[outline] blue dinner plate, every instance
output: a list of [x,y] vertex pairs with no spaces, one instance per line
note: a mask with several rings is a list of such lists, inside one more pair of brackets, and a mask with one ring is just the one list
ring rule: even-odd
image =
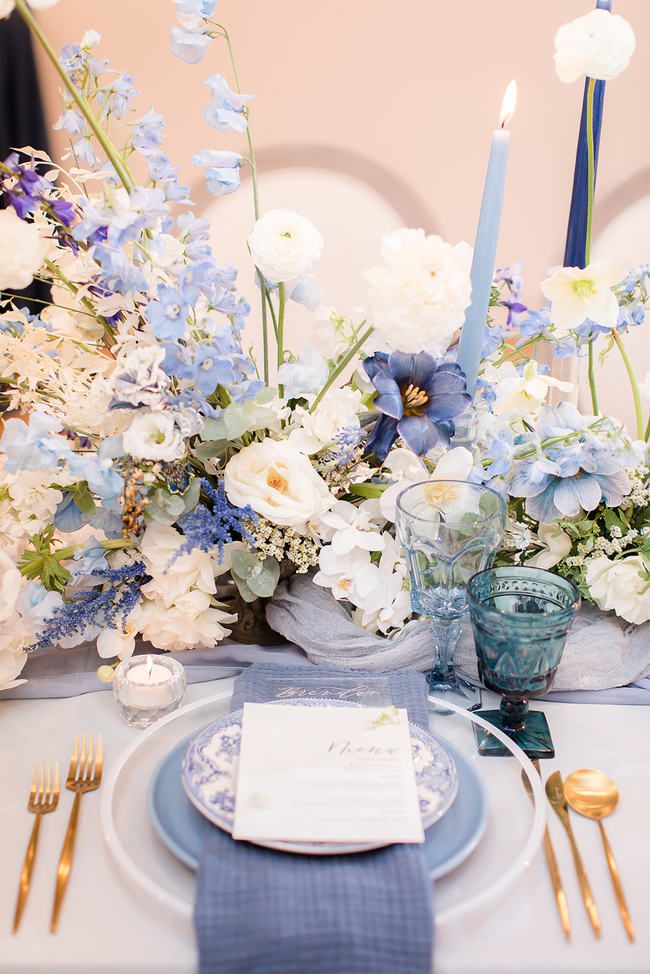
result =
[[[487,825],[488,803],[484,788],[470,760],[450,742],[440,740],[455,762],[459,785],[456,799],[443,818],[427,829],[425,847],[431,878],[435,880],[449,873],[464,861],[478,845]],[[204,841],[209,831],[215,827],[200,814],[187,798],[181,783],[182,763],[189,743],[196,735],[192,734],[166,755],[157,768],[151,780],[148,798],[150,817],[156,833],[171,853],[191,870],[197,871]]]

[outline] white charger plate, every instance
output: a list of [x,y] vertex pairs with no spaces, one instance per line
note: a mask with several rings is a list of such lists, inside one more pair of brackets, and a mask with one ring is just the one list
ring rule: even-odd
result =
[[[474,762],[487,789],[490,806],[486,836],[472,856],[454,872],[436,883],[436,926],[442,926],[476,912],[504,893],[525,871],[541,844],[546,820],[543,788],[532,764],[523,752],[505,735],[476,715],[438,698],[430,697],[431,703],[453,714],[434,728],[455,745],[461,745]],[[231,681],[228,686],[169,715],[138,735],[118,757],[108,773],[102,796],[100,811],[102,830],[110,854],[132,890],[148,903],[174,917],[189,931],[191,926],[195,889],[195,876],[162,846],[150,820],[148,804],[149,783],[158,764],[169,750],[227,709],[232,693]],[[513,758],[478,758],[473,741],[473,723],[488,730],[502,742]],[[530,806],[521,783],[522,768],[530,783],[534,801]]]

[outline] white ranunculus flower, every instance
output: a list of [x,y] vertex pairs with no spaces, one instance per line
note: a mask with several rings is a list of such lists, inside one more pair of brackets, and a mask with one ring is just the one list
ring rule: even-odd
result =
[[557,74],[561,81],[570,83],[585,75],[590,78],[606,81],[612,80],[626,69],[635,50],[636,42],[632,27],[624,18],[603,9],[596,9],[560,27],[555,37],[555,60]]
[[361,407],[361,393],[347,387],[340,389],[329,389],[313,413],[301,408],[296,411],[296,416],[301,425],[290,433],[289,441],[301,451],[308,455],[318,452],[324,447],[332,444],[338,431],[347,427],[359,428],[358,414]]
[[249,505],[254,511],[276,524],[302,531],[307,529],[308,522],[313,521],[332,506],[334,499],[325,482],[313,467],[309,459],[288,441],[277,441],[268,437],[261,442],[251,444],[232,457],[226,466],[224,474],[224,486],[230,502],[238,506]]
[[573,390],[573,384],[539,372],[536,360],[530,360],[520,374],[512,363],[506,363],[493,371],[494,375],[493,383],[496,395],[493,410],[495,415],[510,418],[518,418],[535,413],[546,400],[549,388],[556,388],[567,393]]
[[568,534],[555,524],[540,523],[537,533],[537,540],[543,549],[526,561],[526,565],[542,569],[549,570],[553,568],[571,552],[572,542]]
[[35,225],[21,220],[12,209],[0,210],[0,290],[8,289],[20,290],[29,286],[45,258],[46,244]]
[[641,557],[636,555],[626,558],[612,560],[604,556],[590,560],[587,567],[586,580],[591,595],[600,609],[605,611],[612,610],[619,616],[629,622],[638,625],[650,621],[650,589],[647,569]]
[[367,311],[369,319],[391,348],[410,353],[426,350],[436,357],[447,351],[455,332],[463,325],[465,311],[471,300],[471,284],[470,275],[472,250],[465,242],[452,246],[435,235],[426,235],[423,229],[400,229],[383,237],[381,252],[384,265],[367,270],[364,275],[368,285]]
[[557,333],[561,336],[583,324],[585,320],[589,319],[604,327],[613,327],[617,324],[619,312],[618,302],[613,289],[624,278],[624,271],[618,261],[607,259],[591,262],[586,268],[570,267],[561,267],[549,272],[550,276],[542,282],[541,289],[544,295],[551,303],[551,317]]
[[126,452],[136,458],[170,462],[180,458],[183,454],[185,447],[181,433],[176,424],[173,416],[167,412],[137,411],[129,427],[123,435],[123,445]]
[[248,239],[251,255],[253,262],[267,280],[274,284],[293,282],[311,272],[322,254],[323,239],[312,223],[304,217],[288,209],[276,209],[268,212],[258,219]]

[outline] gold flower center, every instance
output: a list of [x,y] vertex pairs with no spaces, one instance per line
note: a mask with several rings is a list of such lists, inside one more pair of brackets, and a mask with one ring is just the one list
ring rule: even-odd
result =
[[439,482],[429,482],[425,487],[424,492],[427,503],[433,506],[437,506],[454,501],[458,496],[458,489],[457,485]]
[[267,475],[267,483],[269,487],[284,494],[288,493],[289,481],[274,469],[270,469]]
[[428,396],[426,392],[410,382],[406,389],[402,394],[404,406],[405,415],[416,415],[421,414],[428,401]]

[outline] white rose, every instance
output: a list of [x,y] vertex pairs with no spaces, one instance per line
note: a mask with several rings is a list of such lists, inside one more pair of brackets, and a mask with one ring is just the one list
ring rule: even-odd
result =
[[347,388],[330,390],[325,395],[313,413],[301,408],[295,411],[301,425],[290,434],[289,441],[301,451],[309,455],[317,452],[325,446],[332,444],[338,431],[345,427],[359,428],[358,414],[361,407],[361,396],[358,391]]
[[0,211],[0,290],[11,289],[20,290],[29,286],[45,257],[46,245],[36,226],[20,219],[11,208]]
[[562,26],[555,36],[555,60],[557,74],[561,81],[570,83],[585,75],[590,78],[606,81],[612,80],[626,69],[636,46],[635,35],[629,23],[622,17],[603,9],[596,9]]
[[335,501],[324,481],[316,471],[307,457],[287,441],[276,441],[268,437],[262,441],[244,448],[229,461],[225,469],[224,484],[227,495],[232,503],[239,506],[250,505],[254,511],[276,524],[304,531],[308,523],[329,509]]
[[605,611],[613,610],[622,618],[631,623],[638,625],[650,621],[650,592],[648,571],[641,557],[636,556],[615,560],[602,556],[589,561],[586,574],[586,580],[591,596],[596,602],[599,608]]
[[307,219],[288,209],[277,209],[270,211],[258,219],[248,239],[251,255],[253,262],[267,280],[275,284],[294,281],[311,272],[322,254],[323,239],[312,223]]
[[0,622],[5,623],[14,615],[17,599],[23,584],[23,579],[13,560],[4,551],[0,550]]
[[183,454],[185,447],[181,433],[176,424],[173,416],[166,412],[151,412],[139,411],[135,415],[129,427],[123,436],[123,445],[126,452],[136,458],[170,462],[180,458]]
[[437,358],[448,349],[454,334],[463,324],[465,311],[471,300],[471,285],[470,274],[472,250],[465,242],[451,246],[436,235],[427,236],[424,230],[402,229],[383,237],[381,251],[384,264],[366,271],[364,276],[369,285],[367,305],[368,317],[391,348],[411,353],[426,350]]

